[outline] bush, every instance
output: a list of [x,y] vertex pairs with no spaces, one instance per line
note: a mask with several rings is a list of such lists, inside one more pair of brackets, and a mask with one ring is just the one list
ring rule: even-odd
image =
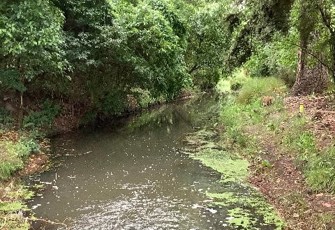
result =
[[39,146],[34,138],[26,137],[21,137],[18,141],[0,140],[0,178],[1,180],[9,178],[12,173],[19,169],[23,167],[24,163],[23,163],[26,158],[30,155],[30,153],[39,151]]
[[47,100],[43,103],[41,110],[42,111],[37,111],[31,112],[28,116],[24,117],[23,122],[23,127],[26,128],[42,128],[46,126],[51,126],[51,125],[55,118],[60,112],[60,106],[53,104],[51,101]]
[[294,85],[296,78],[296,76],[295,72],[287,68],[286,69],[282,68],[283,69],[278,70],[277,76],[283,81],[288,88],[294,87],[292,86]]
[[0,129],[9,126],[13,125],[14,121],[14,119],[8,111],[1,107],[0,108]]
[[0,146],[0,180],[3,180],[9,178],[10,174],[23,166],[23,162],[19,159],[17,157],[8,155],[3,152],[3,148],[2,150]]
[[249,104],[253,102],[263,96],[275,96],[280,93],[282,93],[286,91],[286,87],[284,83],[284,82],[277,78],[271,77],[267,77],[269,78],[252,78],[247,81],[243,86],[241,89],[237,98],[237,102],[241,103],[242,104]]
[[241,89],[245,82],[246,82],[250,79],[247,76],[246,70],[243,68],[237,68],[232,74],[232,75],[226,78],[222,78],[217,84],[216,87],[216,91],[219,93],[228,93],[232,91],[237,91]]

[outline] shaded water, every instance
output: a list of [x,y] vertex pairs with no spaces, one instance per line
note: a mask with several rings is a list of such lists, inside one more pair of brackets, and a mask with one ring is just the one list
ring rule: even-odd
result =
[[[65,223],[72,229],[200,229],[234,229],[225,222],[228,216],[226,208],[211,205],[205,193],[214,190],[221,175],[184,155],[177,150],[182,147],[181,139],[196,126],[203,111],[209,108],[208,102],[197,101],[185,103],[181,105],[169,105],[128,120],[119,127],[109,125],[98,130],[87,130],[73,134],[63,136],[53,140],[54,154],[66,155],[59,158],[62,162],[59,167],[34,178],[31,183],[43,182],[46,186],[45,190],[29,204],[39,218],[45,218],[53,221]],[[62,225],[46,226],[36,223],[35,229],[63,229]],[[261,229],[274,229],[268,226]]]

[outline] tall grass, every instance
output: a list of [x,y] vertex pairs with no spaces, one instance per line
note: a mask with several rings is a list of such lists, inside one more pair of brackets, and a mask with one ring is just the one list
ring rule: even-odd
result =
[[[226,137],[230,143],[237,144],[243,148],[248,147],[253,148],[250,142],[254,142],[254,138],[245,135],[244,130],[247,126],[263,122],[268,111],[262,106],[261,100],[262,96],[271,95],[275,96],[286,91],[286,88],[284,84],[280,79],[272,78],[254,78],[246,81],[236,96],[227,96],[220,116],[221,120],[225,127]],[[276,103],[273,109],[278,109],[283,105],[279,103]]]
[[237,102],[243,104],[249,104],[263,96],[275,96],[279,94],[286,92],[286,87],[283,81],[277,78],[273,77],[268,77],[266,78],[251,78],[246,82],[244,84],[239,93],[237,97]]

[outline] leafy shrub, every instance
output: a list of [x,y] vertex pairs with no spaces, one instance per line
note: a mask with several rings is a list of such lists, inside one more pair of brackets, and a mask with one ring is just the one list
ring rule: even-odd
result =
[[19,156],[17,157],[23,158],[27,157],[31,152],[36,152],[39,150],[39,146],[36,142],[36,141],[30,138],[22,138],[16,143],[12,143],[7,145],[7,151],[12,155]]
[[216,91],[219,93],[227,93],[231,91],[236,91],[241,89],[244,84],[248,81],[249,77],[247,77],[247,74],[245,69],[243,68],[237,68],[232,74],[232,75],[219,81],[216,87]]
[[23,166],[23,162],[19,159],[15,157],[11,156],[5,156],[3,152],[1,152],[0,161],[0,180],[3,180],[8,178],[11,174],[11,173],[15,171]]
[[98,112],[99,115],[103,116],[107,116],[111,115],[120,114],[123,112],[127,105],[127,99],[126,95],[122,92],[118,90],[111,90],[110,92],[106,93],[100,98],[96,104],[96,108]]
[[36,111],[32,112],[27,116],[24,117],[23,122],[23,127],[28,128],[41,128],[47,126],[51,126],[52,123],[56,116],[59,114],[60,110],[60,106],[58,105],[53,104],[50,100],[46,100],[43,104],[41,110],[42,111]]
[[12,123],[13,125],[14,120],[10,113],[6,110],[4,108],[0,107],[0,128],[5,128],[3,127],[10,126]]
[[248,72],[251,77],[256,77],[275,76],[284,77],[284,82],[288,83],[288,87],[292,85],[292,73],[294,77],[294,73],[296,69],[298,59],[296,57],[298,47],[295,45],[298,40],[298,34],[292,30],[288,34],[284,36],[279,33],[274,34],[272,41],[265,44],[265,46],[263,42],[255,42],[255,51],[249,59],[244,65]]
[[248,72],[251,77],[262,77],[269,76],[271,73],[270,67],[271,68],[269,61],[268,63],[268,59],[269,60],[267,55],[262,48],[261,50],[260,48],[259,52],[251,56],[251,57],[246,63],[244,66],[248,69]]
[[220,79],[220,75],[219,71],[212,70],[211,74],[205,71],[200,71],[194,75],[193,81],[194,85],[199,87],[202,90],[207,90],[215,88],[218,83]]
[[29,153],[35,152],[39,150],[39,146],[36,141],[36,140],[30,137],[24,137],[20,138],[17,142],[9,141],[0,141],[0,179],[6,179],[14,172],[19,169],[23,167],[23,161],[31,154]]
[[151,94],[150,91],[141,89],[139,88],[133,88],[132,91],[132,93],[137,100],[138,104],[140,107],[141,108],[146,108],[151,104],[152,104],[157,101]]
[[237,102],[241,103],[242,104],[249,104],[263,96],[274,96],[279,93],[282,93],[286,91],[286,87],[285,85],[280,79],[272,77],[267,77],[269,78],[252,78],[247,81],[243,86],[241,89],[237,98]]
[[296,79],[296,75],[294,71],[287,68],[283,68],[278,70],[277,75],[285,84],[286,86],[290,88],[293,87],[294,84]]

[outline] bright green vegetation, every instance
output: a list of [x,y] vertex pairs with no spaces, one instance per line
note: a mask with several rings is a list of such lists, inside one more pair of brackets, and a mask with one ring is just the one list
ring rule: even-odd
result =
[[[229,216],[228,223],[234,226],[241,227],[249,229],[253,229],[258,219],[253,219],[251,213],[263,218],[264,224],[270,224],[276,226],[276,229],[283,229],[284,225],[283,221],[278,216],[271,206],[255,191],[250,187],[248,192],[242,193],[230,192],[212,193],[207,193],[208,197],[212,198],[215,205],[224,206],[228,208]],[[245,184],[247,187],[246,180],[249,174],[248,169],[249,164],[247,160],[234,156],[227,152],[217,151],[208,149],[200,152],[193,158],[200,160],[205,165],[223,174],[221,182],[225,184],[229,187],[229,183],[233,182]],[[235,207],[244,207],[243,209]]]
[[40,148],[36,137],[31,132],[29,135],[26,133],[9,132],[1,131],[0,146],[0,219],[0,229],[28,229],[30,225],[29,217],[24,216],[24,212],[29,210],[25,204],[25,200],[30,199],[34,194],[25,187],[22,186],[20,181],[16,178],[11,177],[16,171],[23,168],[26,160],[32,152],[38,152]]
[[243,181],[247,178],[248,174],[248,168],[249,164],[247,160],[237,157],[231,156],[227,153],[217,150],[209,149],[205,149],[198,153],[197,153],[194,159],[200,160],[203,164],[210,167],[219,172],[223,174],[222,182],[238,181],[239,182]]
[[[179,96],[186,89],[208,89],[216,87],[217,83],[223,79],[235,78],[241,67],[247,77],[264,77],[275,76],[282,79],[291,87],[295,81],[295,71],[300,79],[304,74],[313,82],[313,76],[319,76],[311,70],[319,68],[321,73],[326,73],[322,69],[327,69],[330,75],[334,75],[335,51],[333,42],[335,34],[333,27],[333,10],[334,5],[331,1],[271,0],[237,2],[232,0],[224,1],[135,0],[103,0],[93,3],[88,0],[81,1],[45,0],[31,2],[19,0],[5,0],[0,3],[0,41],[2,45],[0,49],[0,90],[1,104],[6,106],[0,110],[0,120],[3,114],[14,115],[14,119],[20,123],[25,119],[30,128],[35,122],[40,126],[38,119],[40,110],[49,110],[51,104],[55,109],[48,118],[52,121],[63,110],[63,116],[70,115],[87,122],[96,118],[107,118],[112,115],[117,115],[135,107],[145,107],[157,101],[171,100]],[[294,92],[317,91],[325,87],[304,87],[304,79],[295,85]],[[239,80],[232,79],[232,88],[239,88]],[[297,59],[298,49],[302,51]],[[255,87],[250,81],[250,87]]]
[[[334,170],[333,166],[334,152],[334,147],[319,149],[314,135],[308,128],[309,119],[299,112],[299,107],[296,111],[290,112],[284,108],[283,100],[287,92],[287,88],[283,81],[276,78],[248,78],[243,75],[243,71],[239,71],[237,77],[221,81],[216,89],[221,93],[231,92],[223,98],[219,110],[219,118],[213,122],[215,127],[208,126],[209,130],[201,130],[186,137],[187,143],[192,146],[190,154],[193,158],[199,160],[205,165],[223,174],[221,183],[226,184],[234,182],[244,183],[249,175],[248,169],[249,165],[248,161],[252,164],[254,170],[265,173],[273,167],[272,162],[281,154],[286,154],[294,159],[297,167],[301,169],[310,188],[316,192],[327,192],[334,193]],[[240,207],[237,204],[253,207],[260,216],[264,216],[266,223],[276,223],[280,230],[283,226],[281,220],[275,215],[271,207],[262,199],[258,196],[254,197],[252,192],[247,194],[234,194],[228,191],[224,193],[208,193],[216,205]],[[255,222],[247,212],[233,208],[230,213],[233,218],[229,220],[231,224],[250,228]],[[309,209],[303,197],[297,190],[297,196],[289,196],[285,198],[287,202],[296,204],[297,212]],[[321,214],[313,217],[317,227],[331,222],[326,217],[332,214]],[[240,90],[233,92],[228,89],[236,83],[240,84]],[[270,104],[264,103],[264,99],[271,99]],[[215,132],[220,132],[220,137],[215,136]],[[275,151],[270,154],[262,151]],[[215,117],[215,112],[210,115]],[[269,145],[269,149],[263,149]]]
[[306,130],[306,121],[302,118],[297,118],[292,121],[292,127],[294,131],[286,134],[284,141],[287,147],[293,151],[298,157],[300,163],[303,168],[306,177],[306,181],[312,189],[318,192],[324,191],[332,193],[335,193],[335,172],[334,165],[335,147],[330,147],[320,150],[316,147],[316,141],[314,136],[311,132]]
[[0,164],[0,180],[7,179],[10,177],[12,173],[19,169],[21,169],[24,165],[24,160],[33,152],[39,152],[39,146],[34,138],[26,135],[22,135],[18,140],[10,140],[10,135],[8,135],[7,139],[0,139],[0,154],[1,159]]

